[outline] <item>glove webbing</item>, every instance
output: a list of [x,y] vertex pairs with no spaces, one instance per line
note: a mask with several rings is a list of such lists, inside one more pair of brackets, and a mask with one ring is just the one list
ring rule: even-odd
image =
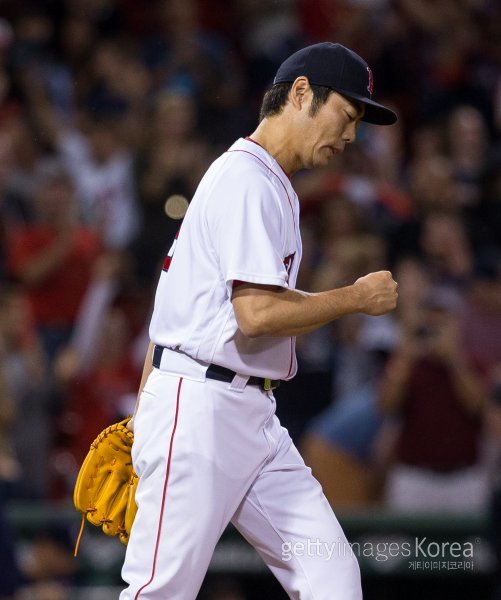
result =
[[107,437],[112,433],[116,431],[120,428],[123,428],[121,432],[125,433],[133,442],[134,436],[133,432],[125,428],[124,427],[124,423],[131,419],[131,416],[129,416],[121,422],[114,424],[103,430],[91,444],[91,448],[97,449],[99,443],[100,443]]

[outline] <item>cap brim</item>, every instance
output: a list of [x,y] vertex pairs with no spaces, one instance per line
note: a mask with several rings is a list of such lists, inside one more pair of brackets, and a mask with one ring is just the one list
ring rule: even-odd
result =
[[381,125],[393,125],[397,120],[397,116],[395,112],[388,108],[378,103],[363,96],[359,95],[340,89],[336,89],[336,91],[350,99],[356,100],[362,103],[365,108],[365,114],[361,120],[372,124]]

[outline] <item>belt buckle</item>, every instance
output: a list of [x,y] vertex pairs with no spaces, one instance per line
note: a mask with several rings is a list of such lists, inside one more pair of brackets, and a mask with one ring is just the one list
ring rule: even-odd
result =
[[280,383],[278,380],[273,380],[269,378],[264,378],[264,380],[263,387],[264,391],[272,391],[278,387]]

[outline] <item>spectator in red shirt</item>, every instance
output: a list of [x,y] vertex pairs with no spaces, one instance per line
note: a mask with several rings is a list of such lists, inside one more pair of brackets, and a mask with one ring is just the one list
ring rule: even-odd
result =
[[41,337],[48,359],[52,360],[59,346],[68,340],[83,296],[90,280],[94,264],[101,251],[98,234],[80,225],[74,198],[74,190],[70,180],[60,169],[53,168],[42,176],[35,199],[36,221],[13,231],[7,245],[7,262],[11,275],[22,283],[27,292],[34,320]]
[[474,368],[460,337],[458,317],[451,294],[435,291],[426,302],[419,319],[403,337],[402,342],[391,357],[380,385],[380,401],[382,409],[388,414],[399,417],[399,426],[393,450],[393,464],[389,469],[386,486],[386,503],[393,510],[411,511],[472,510],[484,508],[487,495],[487,478],[481,462],[479,448],[482,431],[482,418],[486,397],[483,380]]

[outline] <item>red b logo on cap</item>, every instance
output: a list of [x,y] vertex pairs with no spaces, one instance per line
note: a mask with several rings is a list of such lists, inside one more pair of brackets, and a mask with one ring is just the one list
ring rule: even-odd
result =
[[371,69],[368,65],[367,67],[368,75],[368,84],[367,89],[369,92],[372,97],[373,91],[373,74]]

